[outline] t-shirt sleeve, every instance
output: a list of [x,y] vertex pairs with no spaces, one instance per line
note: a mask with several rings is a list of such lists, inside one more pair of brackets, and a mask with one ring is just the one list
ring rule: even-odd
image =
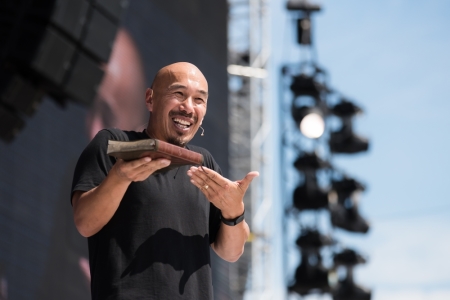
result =
[[109,130],[101,130],[87,146],[80,156],[75,169],[72,184],[71,199],[75,191],[88,191],[98,186],[105,178],[115,162],[115,158],[111,157],[106,154],[108,140],[112,139],[116,139]]

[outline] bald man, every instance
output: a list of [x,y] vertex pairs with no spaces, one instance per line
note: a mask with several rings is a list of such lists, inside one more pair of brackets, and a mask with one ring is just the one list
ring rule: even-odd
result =
[[[259,173],[251,172],[241,180],[233,182],[223,177],[219,167],[207,150],[188,144],[199,128],[206,113],[208,98],[208,83],[198,68],[188,63],[176,63],[163,68],[156,75],[151,88],[146,90],[145,103],[150,115],[147,128],[141,132],[108,129],[100,131],[82,153],[75,171],[72,190],[72,202],[76,227],[81,234],[88,238],[92,299],[213,299],[209,247],[225,260],[235,262],[242,254],[250,229],[243,218],[244,212],[243,197],[250,183]],[[128,162],[106,156],[107,140],[138,140],[147,138],[156,138],[203,154],[206,167],[200,168],[185,166],[162,173],[154,172],[171,164],[167,159],[152,160],[148,157]]]

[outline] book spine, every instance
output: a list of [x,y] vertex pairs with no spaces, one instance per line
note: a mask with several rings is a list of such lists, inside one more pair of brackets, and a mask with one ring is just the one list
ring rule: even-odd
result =
[[173,145],[169,143],[158,140],[156,140],[156,151],[169,154],[175,157],[193,162],[195,164],[199,165],[203,165],[203,155],[199,153]]

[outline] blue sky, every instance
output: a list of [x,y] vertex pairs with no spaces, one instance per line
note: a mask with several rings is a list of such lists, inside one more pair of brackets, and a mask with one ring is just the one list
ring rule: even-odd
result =
[[[369,263],[358,268],[356,278],[359,283],[374,289],[374,300],[394,299],[426,300],[450,299],[450,203],[448,194],[450,162],[450,143],[447,135],[450,131],[450,5],[450,1],[442,0],[421,1],[407,0],[346,0],[334,1],[320,1],[324,9],[314,19],[314,30],[319,64],[329,72],[331,85],[364,108],[366,114],[356,120],[356,132],[371,139],[370,151],[364,154],[336,158],[334,163],[369,186],[361,200],[362,213],[373,223],[369,235],[357,236],[337,231],[339,239],[349,246],[354,246],[369,257]],[[298,62],[298,48],[294,41],[293,24],[288,22],[283,0],[272,3],[273,35],[273,54],[275,63]]]

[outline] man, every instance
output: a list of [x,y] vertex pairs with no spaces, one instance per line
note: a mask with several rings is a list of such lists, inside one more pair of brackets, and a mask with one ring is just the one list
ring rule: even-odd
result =
[[[210,154],[203,148],[187,145],[199,128],[206,113],[208,97],[208,84],[202,73],[194,65],[187,63],[176,63],[163,68],[157,73],[151,88],[146,90],[146,104],[150,117],[147,128],[142,132],[125,132],[115,129],[101,130],[81,155],[75,171],[72,193],[72,202],[76,227],[81,234],[88,238],[91,279],[91,293],[93,299],[213,299],[209,253],[209,245],[222,258],[231,262],[236,261],[242,254],[250,229],[243,219],[244,210],[243,197],[250,183],[259,173],[250,171],[244,179],[233,182],[221,176],[220,169]],[[152,160],[148,157],[129,162],[106,156],[107,141],[111,139],[122,140],[135,140],[149,137],[160,139],[204,154],[205,166],[199,168],[186,166],[163,173],[154,173],[170,164],[167,159]]]

